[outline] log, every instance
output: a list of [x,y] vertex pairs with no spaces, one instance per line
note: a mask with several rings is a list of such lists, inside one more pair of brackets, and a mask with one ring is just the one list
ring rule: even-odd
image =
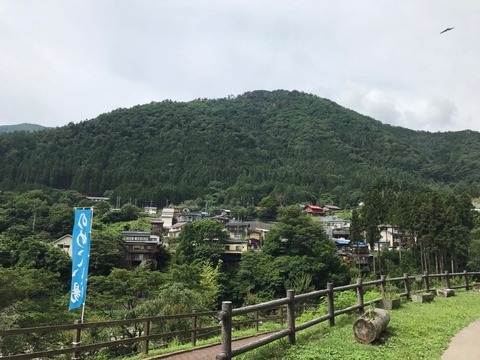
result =
[[454,296],[455,294],[455,290],[453,289],[437,289],[437,295],[440,296],[447,297]]
[[372,342],[379,337],[380,333],[385,330],[390,320],[390,316],[388,311],[381,309],[376,308],[366,312],[358,319],[357,319],[353,325],[353,330],[355,338],[359,343],[367,344]]

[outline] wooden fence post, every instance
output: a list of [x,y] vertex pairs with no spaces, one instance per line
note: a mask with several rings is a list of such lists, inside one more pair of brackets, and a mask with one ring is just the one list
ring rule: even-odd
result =
[[221,322],[221,354],[217,356],[217,359],[226,360],[231,360],[232,353],[231,349],[232,331],[232,301],[223,301],[222,304],[222,309],[219,314],[219,319]]
[[429,274],[429,272],[427,271],[424,272],[424,277],[425,291],[428,292],[430,291]]
[[[73,339],[72,343],[73,347],[77,347],[81,345],[81,328],[75,328],[73,331]],[[76,360],[80,359],[80,352],[76,352],[72,353],[72,360]],[[78,319],[74,321],[74,324],[80,324],[82,323],[80,319]]]
[[284,322],[284,310],[283,306],[284,305],[280,306],[279,310],[280,314],[280,324],[283,328]]
[[445,283],[446,289],[450,289],[451,288],[450,279],[449,271],[447,269],[445,272]]
[[360,313],[363,313],[364,311],[364,305],[363,286],[363,278],[357,278],[357,296],[359,308]]
[[406,294],[406,298],[409,299],[410,299],[410,293],[409,278],[407,273],[404,273],[404,291]]
[[465,281],[465,287],[467,291],[470,289],[469,284],[468,272],[469,271],[465,270],[462,272],[464,273]]
[[295,291],[293,290],[287,290],[287,297],[289,301],[287,305],[287,321],[288,327],[290,331],[289,337],[289,341],[291,345],[294,345],[296,341],[295,336]]
[[[143,341],[142,350],[143,354],[146,355],[148,354],[149,350],[149,340],[148,338]],[[150,320],[149,322],[148,320],[144,322],[144,332],[143,330],[144,336],[149,336],[150,334]]]
[[381,282],[380,287],[382,299],[385,300],[386,298],[386,277],[385,275],[381,275],[380,278]]
[[258,332],[259,330],[259,311],[257,311],[259,310],[255,311],[255,331]]
[[329,321],[329,325],[334,327],[335,323],[334,304],[334,298],[333,283],[327,283],[327,287],[328,293],[327,292],[328,306],[328,313],[330,316]]
[[192,327],[191,340],[192,346],[196,347],[197,333],[197,315],[195,314],[195,310],[193,311],[192,322]]

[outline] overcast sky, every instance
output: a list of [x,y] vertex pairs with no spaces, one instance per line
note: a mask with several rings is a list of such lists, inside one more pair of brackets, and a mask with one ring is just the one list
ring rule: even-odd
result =
[[[313,93],[383,122],[412,129],[433,131],[480,130],[480,0],[334,0],[204,0],[128,0],[0,0],[0,125],[24,123],[58,126],[93,118],[104,112],[165,99],[188,101],[198,98],[220,98],[255,90],[287,89]],[[440,34],[446,27],[455,27],[450,31]]]

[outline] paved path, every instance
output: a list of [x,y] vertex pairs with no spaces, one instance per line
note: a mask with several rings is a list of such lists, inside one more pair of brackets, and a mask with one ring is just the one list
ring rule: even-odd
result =
[[[192,348],[192,349],[169,354],[160,355],[156,356],[146,359],[147,360],[166,359],[164,360],[214,360],[221,351],[221,346],[217,344],[200,347]],[[260,334],[255,336],[239,339],[241,340],[234,340],[232,343],[232,349],[254,342],[272,334],[268,333],[266,334]]]
[[476,360],[480,359],[480,319],[471,323],[470,325],[463,329],[456,335],[452,339],[448,347],[442,355],[441,360]]
[[[453,337],[448,347],[442,355],[441,360],[480,360],[480,319],[473,322]],[[214,345],[209,345],[179,352],[151,357],[148,360],[164,359],[169,360],[214,360],[216,356],[220,353],[220,345],[216,344]],[[261,334],[256,336],[233,341],[232,348],[236,348],[268,336],[269,334]]]

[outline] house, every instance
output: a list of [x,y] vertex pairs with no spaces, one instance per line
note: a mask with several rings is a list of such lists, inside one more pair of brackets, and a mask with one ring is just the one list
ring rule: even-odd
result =
[[151,218],[150,220],[152,233],[158,235],[163,233],[164,229],[164,221],[160,218]]
[[230,239],[244,239],[248,238],[250,226],[250,224],[245,222],[237,221],[231,221],[224,225],[226,230],[228,231]]
[[382,224],[378,226],[381,238],[378,242],[380,244],[387,244],[383,246],[390,249],[397,249],[401,244],[401,235],[396,226],[386,224]]
[[224,242],[223,243],[224,249],[224,253],[227,254],[240,254],[247,251],[248,249],[248,244],[249,244],[248,240],[232,239]]
[[126,261],[127,267],[131,268],[152,263],[156,264],[156,256],[159,251],[159,236],[152,235],[152,232],[140,231],[121,231],[122,237],[127,246],[127,254]]
[[188,223],[185,222],[179,222],[173,225],[172,225],[168,231],[167,236],[168,238],[173,239],[178,237],[184,225]]
[[239,265],[242,253],[248,251],[249,247],[249,241],[240,239],[230,239],[222,243],[223,247],[222,258],[223,262],[229,266],[235,268]]
[[174,215],[175,209],[171,208],[164,208],[162,211],[161,219],[163,220],[163,226],[167,229],[171,228],[171,227],[173,224]]
[[251,230],[249,236],[250,244],[249,244],[251,249],[255,250],[259,250],[262,246],[266,236],[269,230],[258,228],[256,228]]
[[249,237],[250,243],[250,249],[257,250],[261,248],[268,232],[273,226],[273,224],[255,221],[249,223],[250,227]]
[[318,221],[323,227],[327,235],[331,239],[342,239],[340,238],[348,239],[350,234],[350,222],[340,218],[332,216],[326,216],[318,219]]
[[308,212],[306,213],[312,216],[324,216],[325,214],[325,212],[323,208],[319,206],[313,205],[305,205],[304,211]]
[[337,254],[342,258],[342,260],[349,262],[352,258],[352,254],[350,244],[350,240],[344,239],[336,239],[334,243],[337,250]]
[[68,234],[52,242],[52,245],[56,246],[60,248],[71,258],[72,258],[72,235]]
[[228,223],[230,219],[229,216],[219,215],[215,216],[213,216],[212,219],[219,221],[224,225]]
[[325,212],[328,213],[340,212],[343,210],[340,207],[332,205],[323,205],[322,207]]
[[86,196],[87,199],[92,201],[95,202],[106,201],[107,203],[110,199],[107,197],[100,197],[90,196]]
[[371,263],[373,259],[373,254],[370,252],[368,244],[367,244],[363,242],[359,242],[355,244],[351,244],[351,249],[353,257],[354,260],[359,267],[364,266],[369,266]]
[[373,254],[369,250],[369,248],[367,244],[363,242],[359,242],[355,244],[351,244],[350,240],[346,239],[335,239],[334,243],[337,250],[337,254],[346,262],[354,261],[358,267],[369,266],[373,260]]
[[225,216],[229,218],[230,218],[231,214],[231,210],[227,209],[221,209],[221,216]]
[[150,215],[155,215],[157,212],[157,207],[150,206],[146,206],[143,208],[143,212]]
[[194,222],[198,221],[202,219],[202,216],[200,212],[190,211],[190,210],[186,208],[182,210],[182,211],[178,216],[178,222]]

